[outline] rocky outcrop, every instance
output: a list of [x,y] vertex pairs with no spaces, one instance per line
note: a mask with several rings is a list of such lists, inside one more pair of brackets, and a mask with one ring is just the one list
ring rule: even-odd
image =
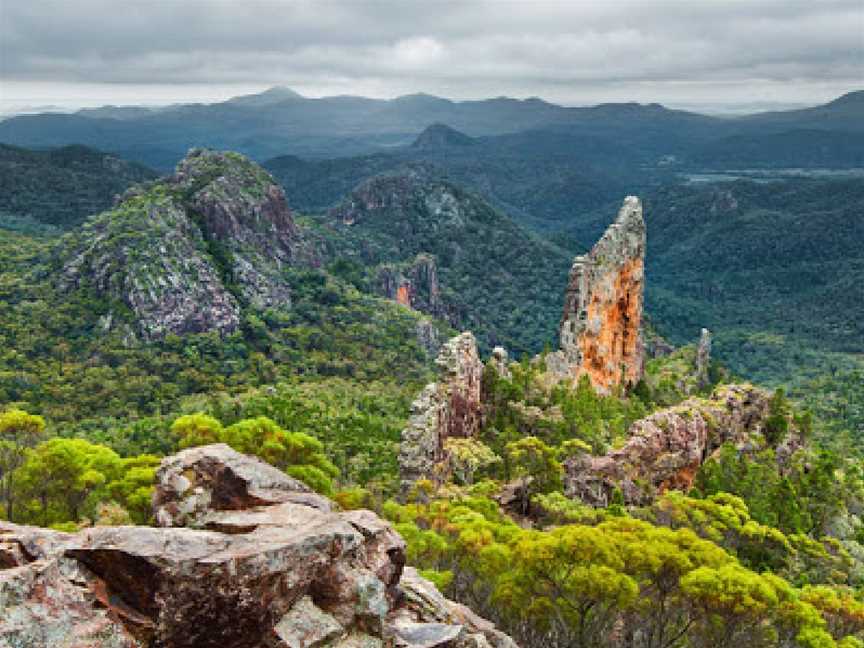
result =
[[566,290],[564,311],[559,331],[560,351],[549,355],[549,368],[552,373],[564,374],[575,381],[586,375],[598,392],[609,393],[618,385],[628,388],[636,385],[642,376],[644,358],[641,331],[643,301],[646,236],[641,203],[637,197],[627,197],[615,221],[587,255],[575,257]]
[[446,599],[429,581],[423,578],[412,567],[405,567],[400,584],[402,595],[402,606],[394,617],[404,630],[397,632],[397,636],[404,641],[405,648],[417,648],[430,645],[424,637],[427,632],[421,627],[433,621],[444,626],[454,627],[463,626],[473,632],[478,640],[477,648],[518,648],[514,641],[507,635],[497,630],[494,625],[478,616],[465,606]]
[[291,290],[283,275],[286,266],[315,264],[315,259],[310,247],[304,243],[280,188],[268,173],[239,154],[195,150],[180,162],[173,177],[129,190],[111,210],[95,216],[79,231],[67,236],[55,252],[63,289],[89,288],[130,310],[138,334],[145,339],[157,339],[169,335],[211,331],[230,333],[239,327],[241,305],[247,303],[260,308],[291,306]]
[[439,381],[427,385],[412,405],[411,416],[406,427],[402,432],[399,457],[400,475],[403,483],[406,487],[422,478],[438,481],[446,477],[446,454],[444,445],[447,438],[474,437],[482,425],[481,385],[484,366],[479,357],[475,337],[469,332],[465,332],[444,344],[436,361],[439,373]]
[[72,535],[0,522],[0,645],[107,648],[142,648],[146,646],[212,648],[387,647],[517,648],[510,639],[469,611],[443,598],[433,586],[412,572],[403,575],[404,543],[391,526],[369,511],[332,512],[332,504],[266,464],[218,445],[187,450],[162,462],[154,501],[162,528],[132,527],[95,527]]
[[511,379],[512,375],[510,368],[509,354],[502,346],[496,346],[493,349],[488,362],[493,367],[494,367],[500,378]]
[[643,505],[649,503],[659,494],[670,489],[689,490],[700,465],[725,443],[730,442],[739,446],[751,443],[753,436],[760,432],[769,410],[769,394],[751,385],[730,385],[717,388],[709,398],[691,398],[676,406],[657,412],[631,425],[626,445],[603,456],[595,457],[585,454],[568,459],[565,463],[565,493],[594,506],[607,506],[615,489],[620,489],[627,505]]
[[385,297],[415,310],[444,319],[448,316],[447,308],[442,300],[435,258],[427,254],[418,254],[411,263],[383,264],[377,269],[377,283],[380,293]]
[[700,389],[704,388],[710,384],[710,377],[709,373],[710,365],[710,359],[712,343],[712,339],[710,331],[706,328],[702,328],[699,342],[696,350],[695,367],[694,367],[697,385]]
[[239,287],[242,299],[260,308],[290,305],[290,289],[283,277],[283,268],[293,264],[306,265],[315,260],[310,248],[303,242],[282,189],[274,179],[261,168],[237,153],[224,153],[195,149],[179,163],[174,177],[170,179],[188,198],[187,211],[199,225],[223,274]]

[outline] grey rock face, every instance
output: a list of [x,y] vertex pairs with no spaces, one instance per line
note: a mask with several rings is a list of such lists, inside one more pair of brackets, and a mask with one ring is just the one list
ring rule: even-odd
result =
[[[447,637],[455,635],[455,645],[476,648],[518,648],[514,641],[507,635],[497,630],[493,624],[475,614],[468,608],[462,605],[448,600],[427,580],[421,577],[413,568],[407,567],[404,571],[399,587],[403,602],[402,606],[394,617],[394,624],[397,629],[397,636],[402,635],[405,646],[427,645],[432,646],[446,645]],[[424,636],[438,638],[439,643],[422,643]],[[423,632],[417,627],[417,623],[430,624],[434,626]],[[414,644],[410,643],[409,637],[415,637]]]
[[[261,307],[290,307],[290,287],[282,274],[285,266],[316,264],[311,248],[303,241],[280,187],[265,171],[239,154],[195,150],[179,163],[175,176],[129,190],[111,210],[93,217],[80,231],[67,236],[54,253],[61,270],[61,285],[68,290],[87,286],[129,308],[139,335],[145,339],[157,339],[167,335],[214,331],[230,333],[239,327],[241,301]],[[117,318],[110,317],[104,321],[109,325]]]
[[[400,645],[395,638],[405,635],[405,619],[417,625],[408,637],[446,637],[446,641],[425,645],[470,648],[492,631],[478,617],[457,627],[460,633],[441,635],[441,616],[414,605],[415,599],[403,592],[404,543],[389,524],[370,511],[332,512],[333,504],[263,462],[239,454],[221,444],[192,449],[165,459],[159,471],[156,504],[164,528],[132,527],[95,527],[72,535],[0,522],[0,646],[59,646],[63,648],[140,648],[152,646],[200,648],[377,647]],[[219,530],[201,530],[170,525],[187,524]]]
[[641,203],[637,197],[626,197],[615,221],[589,253],[575,258],[570,274],[559,332],[561,357],[552,361],[551,368],[566,366],[566,375],[575,380],[586,374],[596,389],[606,394],[616,386],[633,387],[642,376],[644,357],[641,329],[644,285],[644,262],[646,243],[645,227]]
[[483,364],[479,357],[475,338],[469,331],[455,337],[443,345],[436,362],[439,372],[439,381],[426,386],[412,405],[412,413],[407,426],[402,432],[399,459],[401,479],[406,488],[421,478],[437,480],[445,476],[441,471],[446,469],[444,442],[449,437],[473,437],[479,430],[482,423],[481,391]]
[[496,346],[493,350],[489,360],[489,364],[494,367],[500,377],[508,380],[512,378],[512,375],[509,366],[510,361],[508,352],[502,346]]
[[80,233],[67,236],[59,254],[65,259],[60,279],[67,290],[87,286],[126,305],[134,314],[138,330],[144,338],[159,338],[168,333],[184,334],[216,330],[227,333],[236,330],[239,324],[239,306],[237,300],[224,286],[218,272],[206,254],[204,239],[200,230],[188,217],[183,207],[172,196],[156,197],[133,196],[120,206],[89,221]]

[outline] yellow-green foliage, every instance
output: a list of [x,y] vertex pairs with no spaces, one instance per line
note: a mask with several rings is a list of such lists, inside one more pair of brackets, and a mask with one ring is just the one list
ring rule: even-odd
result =
[[827,585],[798,589],[776,574],[752,570],[707,536],[728,542],[727,529],[753,542],[784,545],[784,539],[752,525],[742,500],[730,496],[700,503],[669,496],[658,510],[679,527],[661,526],[626,516],[595,519],[587,524],[566,524],[546,530],[521,528],[501,512],[495,502],[482,496],[454,494],[448,498],[408,504],[385,503],[383,510],[407,541],[409,564],[447,575],[447,592],[497,621],[526,645],[594,647],[614,646],[614,635],[637,630],[660,641],[651,645],[723,648],[731,646],[853,646],[864,630],[861,604],[848,589]]
[[179,417],[171,426],[172,433],[176,434],[178,446],[183,448],[214,443],[225,443],[241,453],[257,456],[307,484],[316,491],[329,495],[333,492],[333,480],[340,472],[326,456],[323,444],[317,439],[302,432],[288,432],[271,419],[264,416],[239,421],[225,428],[219,421],[202,413],[196,413]]

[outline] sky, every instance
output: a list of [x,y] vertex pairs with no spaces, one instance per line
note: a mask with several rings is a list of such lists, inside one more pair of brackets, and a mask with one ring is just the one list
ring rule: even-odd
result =
[[818,104],[864,85],[864,0],[571,0],[566,2],[483,0],[342,0],[0,0],[0,113],[50,105],[66,109],[107,104],[161,105],[178,102],[210,102],[283,84],[307,96],[350,94],[387,98],[421,91],[456,99],[535,96],[566,105],[585,105],[608,101],[660,102],[672,106],[722,106],[765,104]]

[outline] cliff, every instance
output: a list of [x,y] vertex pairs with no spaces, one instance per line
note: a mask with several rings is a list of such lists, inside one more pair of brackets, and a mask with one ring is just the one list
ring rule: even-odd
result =
[[642,377],[644,358],[643,342],[641,332],[644,285],[644,264],[646,244],[645,224],[640,200],[633,196],[626,198],[615,221],[587,255],[576,257],[571,268],[565,296],[564,310],[559,330],[560,352],[550,357],[550,368],[556,373],[568,376],[576,381],[584,375],[588,376],[593,386],[601,393],[609,393],[618,386],[629,388],[635,386]]
[[395,301],[407,307],[447,320],[449,319],[448,309],[442,298],[438,275],[436,260],[433,256],[420,253],[411,262],[383,264],[377,268],[376,283],[382,296]]
[[[63,290],[89,289],[117,304],[115,316],[129,310],[135,332],[145,339],[158,339],[170,333],[179,334],[210,331],[232,332],[239,326],[241,308],[247,304],[258,308],[291,306],[291,290],[282,273],[287,266],[315,264],[314,254],[301,237],[281,189],[265,171],[239,154],[194,150],[178,165],[174,176],[129,190],[113,209],[91,218],[83,228],[65,237],[54,252]],[[107,318],[106,325],[114,323],[114,316]]]
[[390,525],[369,511],[333,512],[334,505],[267,464],[239,454],[222,444],[189,449],[162,461],[154,503],[161,528],[131,527],[97,527],[70,534],[0,522],[0,645],[107,648],[162,646],[169,648],[384,648],[518,648],[513,641],[464,607],[446,600],[430,583],[404,567],[406,545]]

